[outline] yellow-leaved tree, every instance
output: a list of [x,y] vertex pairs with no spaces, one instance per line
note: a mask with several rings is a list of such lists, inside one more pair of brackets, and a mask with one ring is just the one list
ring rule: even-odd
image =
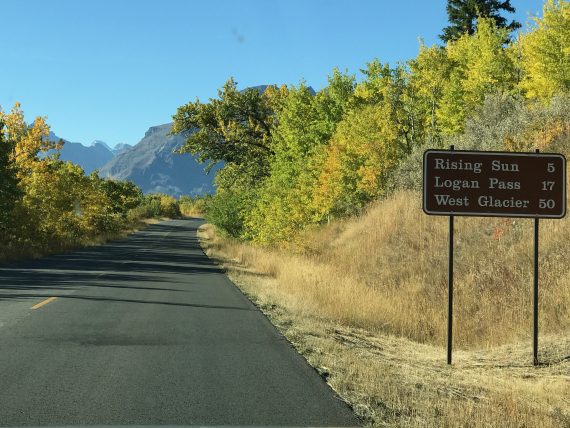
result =
[[46,122],[46,117],[36,117],[32,124],[28,125],[25,121],[23,112],[20,103],[16,103],[9,114],[0,110],[0,120],[6,125],[6,135],[9,140],[13,141],[12,158],[18,170],[19,177],[24,180],[29,172],[41,166],[41,160],[38,156],[40,152],[46,152],[52,149],[57,149],[61,148],[61,142],[55,142],[48,139],[50,129]]
[[492,19],[484,18],[479,18],[477,22],[477,31],[472,35],[465,34],[455,41],[448,42],[446,49],[448,59],[451,64],[451,69],[448,82],[444,87],[441,101],[436,114],[443,133],[447,135],[457,134],[463,130],[466,114],[482,104],[487,94],[512,92],[516,86],[518,76],[514,63],[505,46],[509,30],[498,27]]
[[570,2],[562,0],[547,0],[544,5],[542,18],[535,18],[535,27],[528,33],[520,37],[521,66],[523,70],[523,78],[520,85],[528,98],[546,101],[558,94],[570,91]]
[[390,105],[386,103],[376,103],[351,111],[338,126],[336,132],[327,148],[326,157],[314,193],[312,204],[321,219],[356,213],[372,200],[384,194],[385,190],[384,184],[389,172],[394,168],[404,152],[403,147],[399,143],[398,129],[390,118]]
[[86,177],[81,167],[72,163],[59,160],[57,154],[63,143],[49,140],[49,128],[44,117],[37,117],[31,125],[26,123],[20,104],[16,103],[10,113],[0,112],[0,120],[5,126],[3,138],[10,141],[10,149],[9,158],[15,170],[20,196],[13,206],[12,221],[6,239],[16,249],[37,250],[41,252],[78,245],[86,239],[110,231],[116,231],[123,224],[122,216],[113,209],[113,203],[101,180],[95,177]]
[[409,80],[409,84],[415,94],[416,94],[418,107],[420,111],[419,119],[422,123],[425,134],[426,140],[432,142],[438,142],[441,131],[436,113],[440,105],[444,90],[449,81],[451,72],[451,63],[448,57],[445,49],[437,46],[427,47],[421,42],[419,53],[417,57],[409,61],[410,75]]

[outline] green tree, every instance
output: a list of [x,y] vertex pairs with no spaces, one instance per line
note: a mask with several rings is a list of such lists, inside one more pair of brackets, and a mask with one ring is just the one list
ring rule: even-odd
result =
[[398,126],[391,120],[390,103],[384,102],[363,106],[350,112],[338,126],[336,132],[326,150],[326,158],[321,169],[311,202],[319,220],[331,217],[338,217],[357,213],[370,201],[385,194],[388,174],[407,153],[406,146],[401,144]]
[[325,147],[342,119],[350,107],[355,85],[354,76],[343,73],[335,69],[328,80],[328,86],[314,96],[303,82],[298,88],[291,88],[288,95],[276,117],[279,124],[274,133],[275,154],[270,167],[271,174],[264,182],[259,191],[259,197],[253,210],[247,217],[245,236],[261,243],[269,243],[287,240],[316,220],[312,202],[312,194],[320,172]]
[[470,35],[475,33],[477,19],[481,17],[492,19],[498,28],[506,28],[509,32],[521,27],[521,24],[513,20],[508,24],[506,17],[501,16],[501,12],[504,11],[511,13],[515,13],[515,8],[510,4],[510,0],[448,0],[446,8],[450,25],[443,29],[443,34],[439,37],[445,42],[451,41],[457,39],[466,33]]
[[112,212],[125,216],[131,210],[137,207],[142,203],[143,197],[142,190],[132,182],[107,179],[102,179],[98,177],[97,171],[95,171],[89,176],[96,186],[99,186],[109,199],[111,206]]
[[216,193],[208,202],[206,219],[218,227],[224,232],[229,235],[236,238],[241,237],[244,230],[244,224],[246,216],[253,208],[258,198],[258,188],[262,185],[263,181],[258,179],[258,169],[256,165],[252,163],[243,164],[227,163],[223,168],[218,171],[214,180],[216,188]]
[[427,47],[421,42],[418,56],[408,62],[410,73],[409,84],[417,99],[418,118],[424,131],[427,141],[437,144],[440,140],[441,129],[436,112],[439,108],[442,101],[444,90],[449,82],[452,69],[452,64],[448,57],[445,49],[437,46]]
[[179,107],[174,117],[173,133],[180,133],[186,136],[186,142],[179,152],[197,154],[199,161],[210,161],[208,168],[221,161],[225,163],[224,167],[218,171],[216,178],[217,194],[209,203],[209,220],[233,236],[239,236],[243,229],[243,221],[247,212],[251,210],[256,200],[256,189],[269,174],[269,165],[275,153],[273,145],[273,133],[277,123],[276,114],[281,108],[288,93],[285,87],[268,86],[263,92],[255,88],[238,91],[236,82],[230,78],[218,92],[218,99],[210,99],[208,103],[202,103],[198,100]]
[[245,217],[249,210],[251,205],[249,192],[242,192],[232,189],[219,189],[216,193],[208,202],[206,217],[208,221],[216,226],[224,234],[236,238],[241,238],[244,231]]
[[197,155],[199,160],[203,162],[210,161],[208,168],[221,161],[238,165],[253,164],[257,167],[256,175],[259,179],[266,175],[268,171],[269,159],[274,153],[271,142],[271,136],[274,126],[274,111],[271,104],[274,99],[254,88],[238,91],[237,84],[233,79],[229,79],[218,92],[218,99],[210,99],[208,103],[202,103],[198,100],[179,107],[173,117],[174,121],[172,132],[185,135],[186,142],[179,152]]
[[278,126],[273,137],[274,141],[275,155],[270,164],[270,174],[264,181],[260,187],[257,200],[252,208],[251,212],[243,216],[246,223],[244,231],[244,237],[263,243],[279,241],[284,239],[299,227],[293,220],[291,213],[293,205],[292,194],[300,174],[305,169],[313,151],[323,135],[327,126],[324,122],[317,126],[319,119],[319,113],[315,107],[315,98],[307,86],[302,82],[298,87],[291,87],[281,109],[277,114]]
[[393,125],[393,131],[397,134],[396,143],[402,146],[403,151],[409,152],[419,139],[423,139],[423,125],[419,115],[421,114],[417,87],[410,85],[410,71],[402,64],[398,64],[394,69],[387,64],[382,64],[376,59],[367,64],[367,69],[360,70],[367,77],[355,87],[354,105],[358,106],[369,105],[381,106]]

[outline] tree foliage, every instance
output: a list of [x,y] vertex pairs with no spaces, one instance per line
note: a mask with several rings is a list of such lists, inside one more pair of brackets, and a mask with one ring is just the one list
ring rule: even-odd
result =
[[179,133],[186,136],[186,142],[179,152],[196,154],[201,162],[210,161],[209,167],[220,161],[241,165],[254,163],[257,167],[256,175],[260,178],[266,175],[270,157],[274,152],[271,142],[271,136],[274,125],[274,115],[273,104],[278,104],[279,98],[279,92],[271,91],[267,95],[254,88],[238,91],[237,84],[233,79],[229,79],[218,92],[218,99],[212,99],[207,103],[202,103],[198,100],[179,107],[174,117],[172,133]]
[[467,113],[483,103],[485,96],[490,93],[504,93],[512,91],[515,87],[517,82],[517,74],[512,58],[502,44],[507,33],[505,29],[497,26],[492,19],[482,18],[478,20],[476,33],[470,36],[465,34],[455,41],[449,42],[446,49],[448,61],[451,65],[451,70],[448,77],[448,83],[444,87],[439,109],[437,113],[442,132],[446,135],[452,135],[462,131]]
[[[449,0],[450,26],[444,32],[445,46],[420,46],[418,56],[394,67],[375,59],[366,64],[359,79],[335,69],[329,77],[328,84],[314,95],[303,82],[297,86],[277,88],[271,87],[262,94],[252,92],[247,99],[231,79],[220,91],[218,99],[205,104],[191,103],[178,110],[174,120],[210,114],[213,120],[191,119],[181,130],[204,125],[204,131],[189,138],[188,149],[204,158],[223,160],[227,163],[216,176],[217,192],[207,204],[207,218],[229,235],[263,244],[279,244],[293,240],[305,229],[333,218],[360,213],[373,200],[384,197],[399,187],[416,189],[420,186],[422,154],[427,147],[441,148],[451,143],[467,148],[503,150],[528,150],[531,146],[545,149],[564,146],[570,125],[565,109],[569,93],[570,15],[567,1],[546,0],[543,15],[532,29],[513,43],[508,34],[520,24],[508,21],[500,13],[514,11],[509,1],[487,0]],[[256,120],[245,113],[249,104],[264,106],[269,132],[261,132]],[[262,150],[243,135],[266,147]],[[241,130],[233,134],[227,132],[228,128]],[[223,109],[228,104],[242,107]]]
[[418,111],[418,125],[423,129],[426,140],[435,143],[439,142],[441,133],[441,126],[439,122],[438,113],[442,102],[442,98],[445,90],[447,90],[453,68],[452,63],[448,58],[446,50],[437,46],[427,47],[421,41],[418,57],[409,61],[410,76],[409,81],[410,91],[416,96],[416,107]]
[[141,189],[136,186],[133,182],[108,179],[100,179],[95,171],[90,177],[93,181],[97,182],[100,188],[109,199],[111,209],[114,213],[126,216],[128,212],[141,204],[143,200],[143,195]]
[[18,102],[8,114],[0,109],[0,231],[4,239],[0,243],[0,259],[53,251],[85,244],[102,235],[114,234],[149,214],[175,217],[180,215],[177,201],[166,195],[158,195],[158,209],[156,214],[139,209],[148,200],[133,183],[100,179],[96,172],[87,177],[80,166],[59,160],[59,150],[64,142],[49,141],[49,127],[44,117],[38,117],[30,124],[26,123],[22,109]]
[[304,84],[291,88],[285,101],[276,116],[278,125],[274,137],[275,154],[270,166],[270,175],[263,183],[258,192],[258,199],[254,207],[247,217],[245,236],[261,243],[270,243],[280,241],[314,221],[315,214],[312,204],[312,190],[318,178],[323,150],[349,106],[354,89],[354,76],[348,75],[335,69],[328,80],[328,86],[314,96]]
[[389,104],[363,106],[353,111],[339,126],[327,149],[326,158],[322,168],[312,202],[315,206],[320,220],[358,213],[370,201],[384,194],[386,181],[388,174],[405,154],[405,146],[399,144],[398,129],[390,119]]

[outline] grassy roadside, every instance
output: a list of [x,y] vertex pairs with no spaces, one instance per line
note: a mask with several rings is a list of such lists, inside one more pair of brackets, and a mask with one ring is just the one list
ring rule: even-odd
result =
[[[547,253],[546,265],[551,273],[543,281],[540,351],[542,367],[531,366],[531,345],[525,309],[516,306],[525,299],[530,300],[530,288],[523,292],[527,274],[520,267],[526,260],[526,253],[520,253],[527,235],[523,227],[498,221],[488,224],[481,222],[458,228],[459,248],[474,248],[459,252],[458,270],[463,276],[458,285],[458,335],[453,368],[446,367],[443,335],[445,324],[445,298],[437,287],[426,290],[421,286],[444,265],[434,255],[445,242],[445,223],[420,218],[413,196],[401,195],[374,208],[360,219],[335,224],[311,233],[293,248],[279,250],[254,247],[218,236],[211,225],[204,225],[198,233],[205,251],[225,268],[233,281],[261,308],[281,331],[367,424],[377,426],[418,426],[561,427],[570,425],[570,331],[567,319],[568,285],[565,265],[555,266],[565,253],[566,222],[546,224],[543,252]],[[505,271],[505,263],[517,257],[522,261]],[[466,285],[479,293],[469,299]],[[501,286],[489,287],[489,277]],[[430,306],[441,306],[440,310],[429,310]],[[547,292],[556,289],[556,295]]]

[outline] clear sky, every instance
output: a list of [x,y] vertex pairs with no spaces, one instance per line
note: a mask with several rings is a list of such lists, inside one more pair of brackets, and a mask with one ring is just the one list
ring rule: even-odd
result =
[[[413,57],[417,54],[419,36],[428,44],[438,43],[438,35],[447,23],[446,0],[261,0],[225,1],[157,0],[0,0],[1,10],[0,37],[3,43],[0,53],[0,106],[8,111],[15,101],[20,101],[29,121],[38,115],[46,115],[53,131],[62,138],[87,144],[96,139],[103,140],[112,146],[121,142],[136,144],[150,126],[169,122],[177,107],[198,97],[202,102],[213,96],[227,78],[234,76],[240,88],[262,84],[297,84],[302,78],[317,90],[325,85],[327,76],[335,66],[355,74],[374,58],[393,64]],[[523,23],[541,11],[543,0],[511,0],[518,13],[511,16]]]

